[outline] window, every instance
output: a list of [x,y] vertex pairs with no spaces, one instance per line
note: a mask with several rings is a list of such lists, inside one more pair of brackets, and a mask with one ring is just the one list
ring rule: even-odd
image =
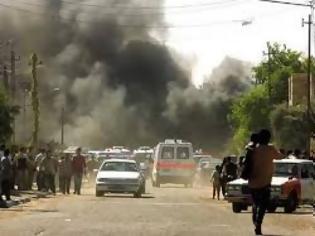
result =
[[298,174],[298,168],[297,164],[293,163],[275,163],[275,165],[274,176],[279,177],[283,177],[296,176],[297,178]]
[[123,171],[130,172],[137,172],[138,170],[137,165],[133,163],[119,162],[105,162],[101,169],[103,171],[114,171],[125,172]]
[[312,178],[315,178],[315,166],[312,164],[308,164],[306,167],[310,176],[308,177]]
[[161,155],[161,159],[174,159],[174,147],[162,147]]
[[177,147],[177,159],[189,159],[189,147]]
[[303,165],[301,169],[301,178],[303,179],[310,178],[309,169],[308,171],[307,165]]

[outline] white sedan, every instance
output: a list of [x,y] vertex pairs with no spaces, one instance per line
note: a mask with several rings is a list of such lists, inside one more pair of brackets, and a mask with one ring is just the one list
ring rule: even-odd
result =
[[145,193],[145,179],[134,160],[112,159],[108,160],[105,160],[98,171],[96,179],[96,196],[98,197],[102,196],[106,193],[130,193],[134,194],[134,197],[141,197],[141,195]]

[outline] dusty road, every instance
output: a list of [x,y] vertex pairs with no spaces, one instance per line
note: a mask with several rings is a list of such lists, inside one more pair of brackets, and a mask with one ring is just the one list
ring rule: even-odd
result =
[[[164,235],[197,236],[209,235],[232,236],[253,235],[249,212],[234,214],[227,203],[210,200],[208,196],[210,192],[204,189],[187,189],[175,186],[163,186],[159,189],[154,189],[148,184],[148,193],[142,199],[135,199],[130,196],[115,196],[96,198],[93,189],[85,189],[82,196],[58,196],[54,198],[41,200],[29,204],[25,206],[0,212],[0,236],[23,235],[27,236],[36,235],[41,236],[48,235],[61,236],[109,235],[126,236],[130,235],[141,236],[160,236]],[[279,213],[267,215],[265,227],[263,229],[266,235],[303,235],[308,236],[315,235],[315,219],[311,215],[310,210],[301,210],[297,213],[290,215]]]

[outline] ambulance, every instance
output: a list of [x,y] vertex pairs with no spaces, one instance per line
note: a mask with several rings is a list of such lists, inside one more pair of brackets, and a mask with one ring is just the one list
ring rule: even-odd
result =
[[194,179],[196,169],[196,165],[193,156],[193,147],[191,143],[180,140],[172,140],[168,139],[160,143],[155,147],[153,155],[154,161],[152,173],[152,183],[154,187],[160,187],[161,184],[165,184],[169,183],[174,184],[183,184],[187,187],[192,187]]

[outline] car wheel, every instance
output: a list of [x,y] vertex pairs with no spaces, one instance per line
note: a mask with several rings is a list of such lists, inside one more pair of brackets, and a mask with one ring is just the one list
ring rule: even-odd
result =
[[137,198],[141,198],[141,196],[142,196],[140,191],[139,191],[135,193],[134,192],[134,197]]
[[285,213],[291,213],[296,210],[298,203],[297,197],[295,193],[291,193],[288,198],[285,205],[284,209]]
[[274,213],[276,211],[277,207],[277,205],[273,204],[269,206],[268,205],[267,211],[270,213]]
[[146,184],[144,183],[141,189],[141,193],[144,194],[145,194],[146,190]]
[[243,205],[239,203],[232,203],[232,209],[234,213],[240,213],[242,211],[243,207]]
[[97,191],[96,189],[96,197],[102,197],[104,194],[105,193],[101,191]]

